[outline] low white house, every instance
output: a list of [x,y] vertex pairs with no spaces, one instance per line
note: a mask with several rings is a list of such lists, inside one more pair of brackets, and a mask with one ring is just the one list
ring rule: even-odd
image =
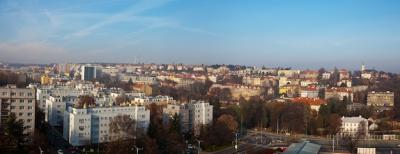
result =
[[360,116],[356,117],[343,117],[341,118],[342,124],[340,132],[340,135],[345,136],[345,135],[349,135],[353,136],[357,134],[357,133],[361,133],[367,136],[368,134],[368,120]]

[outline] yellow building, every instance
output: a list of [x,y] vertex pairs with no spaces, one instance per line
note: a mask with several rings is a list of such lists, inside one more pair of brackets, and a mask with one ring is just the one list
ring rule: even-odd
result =
[[50,76],[49,78],[48,75],[44,75],[42,76],[41,77],[41,83],[42,85],[46,85],[50,84],[51,80]]
[[280,87],[279,88],[279,94],[282,95],[286,95],[288,97],[296,97],[298,95],[299,91],[299,86],[297,85],[285,85]]
[[146,96],[148,96],[152,95],[153,90],[151,85],[145,84],[135,84],[134,83],[133,88],[135,91],[145,93]]

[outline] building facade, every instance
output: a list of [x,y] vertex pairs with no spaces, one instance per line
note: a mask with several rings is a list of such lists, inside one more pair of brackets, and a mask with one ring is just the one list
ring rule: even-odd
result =
[[340,100],[344,100],[347,99],[349,101],[353,101],[353,93],[351,88],[334,87],[333,88],[327,89],[326,88],[325,95],[325,99],[336,98]]
[[64,118],[64,113],[67,107],[72,106],[75,101],[77,98],[78,97],[70,96],[50,96],[46,101],[45,121],[49,123],[52,126],[62,126]]
[[110,132],[110,124],[115,117],[122,115],[127,115],[132,119],[136,121],[136,129],[140,129],[146,131],[149,125],[150,119],[150,111],[143,106],[111,106],[107,107],[81,108],[69,107],[65,113],[64,111],[64,117],[63,136],[71,145],[76,146],[80,146],[92,144],[109,142],[117,140],[121,137]]
[[167,107],[163,109],[164,121],[172,117],[176,114],[178,114],[180,118],[180,124],[183,132],[193,131],[194,135],[199,135],[202,126],[207,125],[211,123],[213,119],[213,106],[208,103],[209,102],[191,100],[189,103],[181,104],[173,104],[167,105]]
[[392,92],[386,91],[388,92],[379,92],[371,91],[373,92],[369,92],[367,98],[367,104],[368,106],[385,107],[393,107],[394,105],[394,93]]
[[3,126],[12,112],[16,116],[17,120],[22,120],[24,123],[24,127],[26,128],[24,133],[29,135],[33,135],[35,126],[35,112],[36,102],[35,93],[35,89],[25,88],[18,88],[14,85],[8,85],[5,87],[0,88],[0,103],[1,101],[0,110],[1,110],[0,115],[1,119],[0,120],[0,127],[4,127]]
[[82,66],[81,75],[81,80],[90,81],[96,78],[96,67],[92,66]]
[[368,120],[360,116],[356,117],[343,117],[341,118],[342,124],[340,132],[340,135],[344,136],[348,135],[353,136],[359,134],[360,132],[362,136],[363,135],[367,136],[368,134]]

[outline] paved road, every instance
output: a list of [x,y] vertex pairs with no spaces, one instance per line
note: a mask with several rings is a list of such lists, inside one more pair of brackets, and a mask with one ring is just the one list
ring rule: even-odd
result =
[[[237,153],[238,152],[239,154],[252,153],[258,153],[266,149],[266,147],[262,145],[258,145],[245,143],[241,143],[238,147]],[[232,146],[232,147],[216,152],[212,153],[215,154],[231,154],[236,153],[236,149]]]
[[[241,154],[250,153],[259,153],[270,147],[269,142],[270,144],[272,140],[268,135],[260,133],[254,132],[249,132],[245,137],[241,138],[238,146],[237,153]],[[233,144],[233,146],[217,152],[212,153],[214,154],[231,154],[236,153],[236,150]]]

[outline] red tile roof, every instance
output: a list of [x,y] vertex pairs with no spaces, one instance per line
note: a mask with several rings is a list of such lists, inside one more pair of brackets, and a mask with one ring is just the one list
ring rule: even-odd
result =
[[321,99],[313,98],[297,97],[295,98],[294,98],[290,101],[294,103],[299,103],[311,105],[319,105],[326,104],[326,101]]

